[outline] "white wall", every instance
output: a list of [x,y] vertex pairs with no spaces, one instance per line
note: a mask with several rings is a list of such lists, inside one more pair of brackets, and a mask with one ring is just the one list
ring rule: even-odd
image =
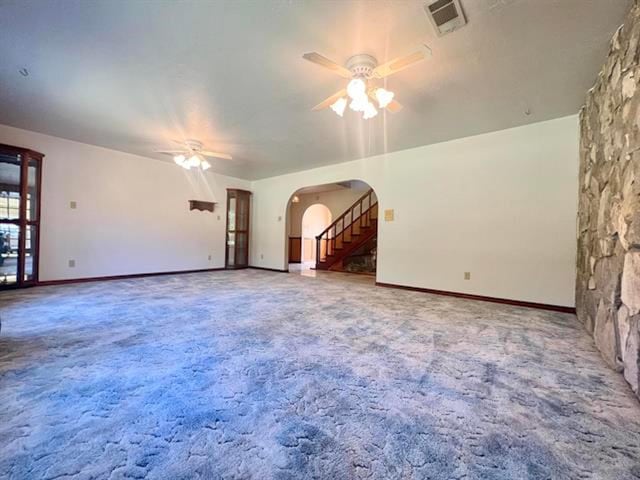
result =
[[[574,305],[575,251],[575,223],[577,188],[578,138],[577,115],[564,118],[252,182],[210,173],[187,172],[172,164],[0,125],[0,143],[32,148],[45,154],[43,174],[40,279],[47,280],[223,267],[226,187],[253,190],[252,209],[251,265],[280,269],[286,268],[286,209],[291,195],[301,187],[358,179],[374,187],[382,209],[395,209],[395,222],[380,222],[377,281],[382,282],[569,306]],[[188,211],[188,199],[217,200],[216,213]],[[471,271],[471,281],[462,280],[464,271]],[[76,260],[76,268],[68,268],[69,259]],[[73,211],[68,204],[75,200],[79,207]]]
[[[575,256],[575,233],[578,163],[578,122],[576,115],[525,126],[261,180],[252,183],[253,194],[251,265],[280,269],[285,268],[286,209],[290,195],[300,187],[357,179],[367,182],[377,193],[381,209],[395,209],[394,222],[381,222],[379,227],[377,280],[381,282],[567,306],[574,306]],[[471,271],[471,280],[464,280],[464,271]]]
[[[0,125],[0,143],[30,148],[45,154],[43,173],[40,260],[40,280],[49,280],[224,267],[226,187],[249,189],[251,182],[210,173],[188,172],[174,164],[106,149]],[[192,199],[216,201],[215,212],[189,211],[187,202]],[[77,261],[74,269],[67,266],[70,259]],[[70,209],[70,201],[77,201],[77,209]]]

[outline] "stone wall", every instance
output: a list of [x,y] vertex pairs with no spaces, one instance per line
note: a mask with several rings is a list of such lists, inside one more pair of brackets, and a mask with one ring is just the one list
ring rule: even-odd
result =
[[639,81],[640,0],[636,0],[624,23],[613,37],[608,57],[593,88],[589,92],[580,116],[581,135],[580,144],[580,191],[578,215],[578,241],[576,303],[578,317],[593,335],[597,346],[608,364],[613,368],[622,372],[636,394],[640,396],[639,384],[640,344],[640,93]]

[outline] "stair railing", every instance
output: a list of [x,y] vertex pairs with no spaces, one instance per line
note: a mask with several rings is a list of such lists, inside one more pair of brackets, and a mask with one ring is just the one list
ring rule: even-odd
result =
[[334,254],[336,249],[340,249],[345,242],[351,242],[354,235],[358,235],[361,229],[369,227],[374,216],[377,212],[377,208],[374,213],[374,207],[377,207],[377,198],[372,188],[365,193],[358,200],[333,222],[320,234],[316,238],[316,269],[319,263],[326,261],[327,257]]

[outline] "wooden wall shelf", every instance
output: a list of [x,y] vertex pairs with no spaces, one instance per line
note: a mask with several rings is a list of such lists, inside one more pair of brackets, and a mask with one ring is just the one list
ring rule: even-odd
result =
[[190,211],[194,210],[214,212],[216,202],[203,201],[197,200],[189,200]]

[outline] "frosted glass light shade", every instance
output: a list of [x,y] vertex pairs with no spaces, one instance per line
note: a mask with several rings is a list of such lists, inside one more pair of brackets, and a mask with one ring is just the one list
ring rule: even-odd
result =
[[394,93],[383,88],[377,88],[375,91],[375,96],[378,102],[379,108],[384,108],[390,104],[394,97]]
[[347,103],[347,102],[346,98],[342,97],[337,100],[337,101],[333,103],[330,107],[338,116],[342,117],[344,113]]

